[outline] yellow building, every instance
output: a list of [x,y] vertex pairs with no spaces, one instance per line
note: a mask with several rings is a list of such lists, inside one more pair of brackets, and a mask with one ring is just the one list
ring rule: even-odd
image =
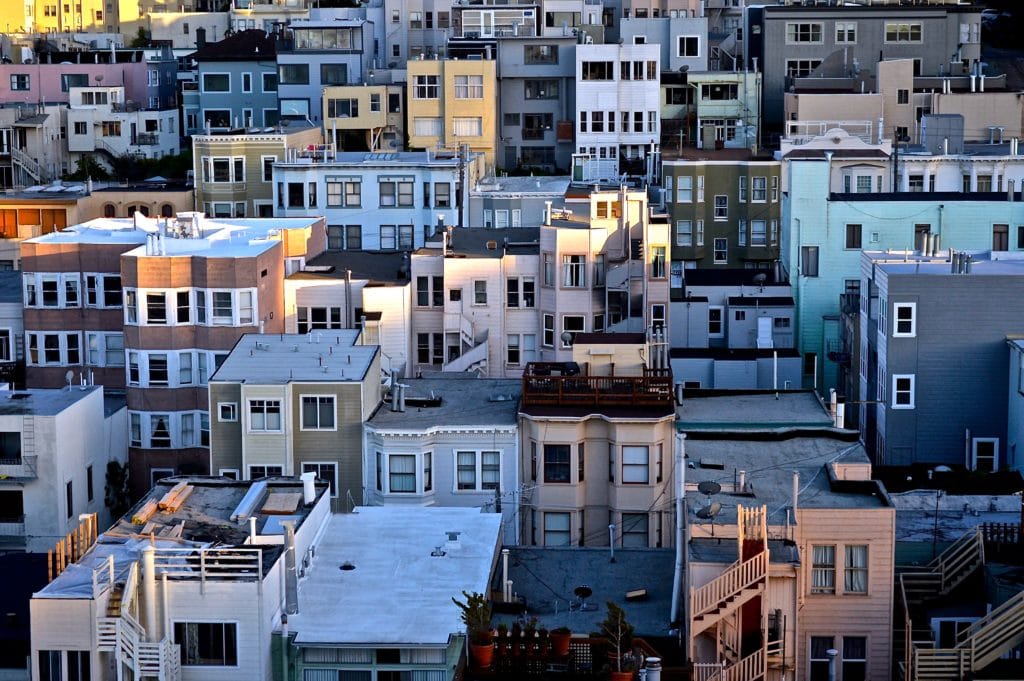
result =
[[31,9],[32,17],[26,16],[24,22],[27,26],[30,22],[34,30],[40,32],[98,31],[113,32],[118,31],[116,11],[108,9],[104,0],[31,0],[22,3],[6,2],[0,4],[16,6],[20,4],[26,13]]
[[351,85],[326,87],[323,91],[323,117],[326,140],[333,141],[338,151],[388,151],[401,150],[404,145],[403,93],[401,85]]
[[407,129],[409,133],[409,146],[413,149],[457,148],[465,143],[471,151],[483,153],[488,167],[493,167],[496,153],[497,111],[496,65],[494,60],[416,60],[408,62]]

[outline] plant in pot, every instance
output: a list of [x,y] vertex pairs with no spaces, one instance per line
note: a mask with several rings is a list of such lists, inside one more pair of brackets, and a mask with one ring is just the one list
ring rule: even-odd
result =
[[550,636],[552,648],[552,654],[556,657],[564,657],[568,655],[570,648],[570,644],[572,633],[568,627],[561,626],[554,629],[550,632]]
[[614,602],[608,601],[606,605],[607,609],[606,618],[600,623],[602,637],[606,640],[609,646],[609,656],[612,669],[610,676],[611,681],[632,681],[636,663],[631,651],[634,628],[627,620],[624,610]]
[[491,628],[491,607],[489,602],[483,594],[476,592],[470,593],[463,590],[464,602],[452,597],[453,602],[459,607],[469,641],[471,655],[477,668],[484,669],[490,667],[493,661],[494,650],[493,639],[493,632]]

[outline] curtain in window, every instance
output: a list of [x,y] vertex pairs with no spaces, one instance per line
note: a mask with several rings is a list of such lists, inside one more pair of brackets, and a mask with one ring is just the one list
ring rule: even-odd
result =
[[475,478],[475,452],[457,452],[458,484],[459,489],[470,489],[474,488],[476,483]]
[[390,483],[390,490],[393,492],[416,492],[415,464],[415,456],[409,455],[392,455],[389,461]]
[[868,555],[868,547],[864,545],[845,546],[845,591],[863,593],[867,591],[868,567],[867,561]]
[[834,552],[835,548],[832,546],[814,546],[812,560],[814,568],[812,571],[812,589],[815,591],[826,591],[834,589]]
[[415,136],[441,136],[443,133],[443,124],[441,118],[431,117],[414,117],[413,126]]
[[480,136],[482,133],[482,119],[477,117],[456,117],[453,121],[453,131],[455,136]]

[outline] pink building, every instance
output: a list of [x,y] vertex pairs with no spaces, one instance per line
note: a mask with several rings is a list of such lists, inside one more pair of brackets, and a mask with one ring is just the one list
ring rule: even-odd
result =
[[0,103],[4,104],[69,103],[70,87],[98,86],[111,87],[124,86],[127,100],[142,103],[147,102],[147,63],[140,51],[123,51],[116,54],[116,63],[110,63],[112,55],[108,52],[81,53],[54,55],[52,63],[30,64],[0,64],[0,83],[10,84],[0,91]]

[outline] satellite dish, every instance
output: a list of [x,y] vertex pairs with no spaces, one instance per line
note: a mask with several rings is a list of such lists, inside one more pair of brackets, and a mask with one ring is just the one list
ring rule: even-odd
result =
[[698,486],[698,491],[702,494],[709,496],[719,493],[721,490],[721,485],[714,481],[707,480],[699,483]]
[[562,340],[563,345],[572,345],[573,339],[574,337],[572,332],[567,331],[563,331],[559,338]]
[[759,273],[753,277],[753,281],[755,284],[762,285],[766,282],[767,278],[767,274],[763,273]]
[[696,516],[699,518],[713,521],[716,516],[721,512],[722,506],[721,502],[713,502],[706,506],[700,509],[696,512]]
[[65,376],[65,380],[69,387],[70,387],[73,381],[74,376],[74,372],[70,369],[66,372]]

